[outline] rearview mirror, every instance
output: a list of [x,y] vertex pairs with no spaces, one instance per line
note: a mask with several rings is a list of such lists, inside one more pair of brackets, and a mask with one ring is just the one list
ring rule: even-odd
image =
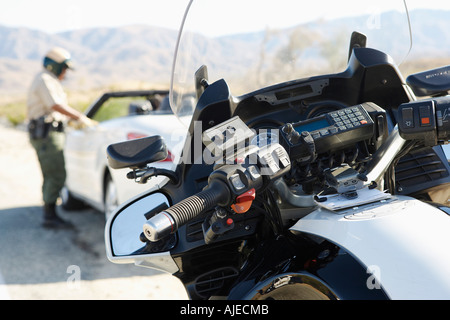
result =
[[110,167],[114,169],[127,168],[140,168],[144,167],[149,163],[160,161],[166,159],[168,155],[167,149],[164,141],[161,136],[152,136],[148,137],[127,141],[109,145],[107,149],[108,163]]
[[[111,262],[120,264],[129,263],[133,263],[137,265],[150,267],[171,273],[178,271],[178,268],[170,254],[169,250],[175,245],[175,241],[168,242],[164,244],[160,244],[160,250],[156,250],[148,247],[148,243],[142,241],[143,226],[148,219],[157,211],[158,212],[163,207],[167,208],[169,205],[169,200],[165,195],[159,192],[142,194],[141,195],[123,204],[109,219],[105,227],[105,239],[106,253],[108,258]],[[155,186],[154,192],[158,186]]]

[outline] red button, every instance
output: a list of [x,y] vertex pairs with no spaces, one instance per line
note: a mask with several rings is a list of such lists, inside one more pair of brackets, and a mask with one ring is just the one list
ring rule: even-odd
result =
[[430,124],[430,118],[426,117],[422,118],[421,119],[421,123],[424,124]]
[[256,196],[255,193],[255,189],[251,189],[236,198],[236,203],[232,205],[231,206],[233,210],[237,213],[243,213],[247,212],[250,208],[252,204],[252,203]]

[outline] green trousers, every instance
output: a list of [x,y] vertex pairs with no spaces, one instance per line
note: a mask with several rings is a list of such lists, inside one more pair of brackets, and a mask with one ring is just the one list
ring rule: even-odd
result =
[[63,150],[65,141],[65,134],[62,132],[50,131],[49,135],[43,139],[29,139],[32,145],[36,151],[40,165],[43,177],[43,187],[42,185],[43,200],[45,205],[57,203],[56,202],[59,196],[60,191],[63,187],[65,182],[66,176],[64,156]]

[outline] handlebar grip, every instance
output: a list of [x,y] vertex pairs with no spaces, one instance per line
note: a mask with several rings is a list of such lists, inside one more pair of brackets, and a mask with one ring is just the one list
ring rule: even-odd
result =
[[144,234],[147,239],[153,242],[155,242],[177,231],[179,227],[180,227],[197,216],[217,205],[226,205],[230,200],[230,191],[225,183],[219,180],[213,180],[206,189],[192,196],[187,198],[150,218],[144,225]]

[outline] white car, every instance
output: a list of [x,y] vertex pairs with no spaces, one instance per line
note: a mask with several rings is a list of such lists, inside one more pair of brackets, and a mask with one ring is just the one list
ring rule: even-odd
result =
[[[132,170],[128,169],[113,170],[108,166],[106,149],[109,145],[128,140],[158,135],[163,138],[168,150],[168,156],[166,160],[151,164],[152,167],[168,169],[174,169],[177,158],[185,139],[186,128],[172,112],[169,106],[167,97],[168,91],[151,91],[110,92],[105,94],[86,110],[86,115],[90,118],[97,121],[99,125],[78,129],[68,127],[66,134],[65,156],[67,176],[65,186],[61,193],[62,204],[65,209],[70,210],[77,209],[86,204],[100,211],[105,212],[106,219],[119,204],[147,190],[149,186],[145,184],[139,184],[125,176]],[[152,177],[152,184],[162,181],[163,177]]]

